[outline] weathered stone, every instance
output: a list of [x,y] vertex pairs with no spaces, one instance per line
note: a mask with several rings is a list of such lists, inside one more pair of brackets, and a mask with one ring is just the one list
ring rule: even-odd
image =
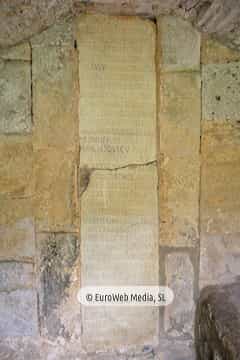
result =
[[38,322],[37,317],[37,297],[36,292],[34,289],[34,269],[32,264],[12,262],[0,262],[0,336],[17,336],[36,335],[37,333]]
[[208,285],[220,284],[226,283],[230,283],[236,279],[239,275],[240,253],[240,233],[232,234],[227,234],[219,233],[214,235],[206,233],[203,233],[201,237],[200,265],[200,277],[199,275],[200,289]]
[[113,168],[128,164],[143,163],[155,160],[156,156],[156,136],[155,132],[156,126],[155,61],[155,32],[154,25],[150,22],[135,18],[127,18],[123,21],[122,17],[88,16],[79,17],[78,26],[79,67],[80,85],[80,101],[79,105],[80,119],[81,165],[86,165],[90,167]]
[[194,344],[192,339],[190,340],[185,337],[184,341],[182,338],[182,340],[178,338],[174,339],[172,338],[168,339],[164,338],[160,338],[159,342],[159,346],[156,350],[156,360],[195,360],[195,353]]
[[37,299],[36,292],[31,289],[19,289],[9,292],[0,292],[0,336],[12,336],[10,337],[19,336],[30,336],[37,335],[38,331],[37,308]]
[[158,19],[158,27],[160,44],[161,52],[161,71],[180,71],[199,70],[200,66],[200,35],[192,26],[189,22],[174,16],[163,16]]
[[40,261],[40,281],[41,285],[40,294],[40,301],[42,330],[47,336],[54,337],[61,336],[69,338],[79,337],[81,331],[80,308],[77,298],[77,294],[79,290],[80,282],[78,264],[80,262],[79,253],[78,239],[75,235],[67,234],[37,234],[38,245]]
[[239,279],[237,282],[223,286],[210,286],[204,289],[201,294],[198,303],[196,315],[196,322],[195,326],[196,332],[196,341],[197,359],[202,360],[222,360],[227,359],[238,360],[240,352],[240,308],[239,304],[240,288]]
[[174,157],[190,157],[198,159],[198,155],[200,146],[200,131],[201,109],[201,83],[199,73],[166,73],[161,75],[160,82],[160,97],[159,101],[160,105],[159,114],[160,140],[160,150],[163,154]]
[[0,139],[0,194],[5,195],[13,195],[16,197],[24,196],[32,194],[33,190],[33,150],[32,146],[31,139],[25,137],[21,138],[12,137],[8,138]]
[[74,42],[67,38],[65,43],[65,37],[70,34],[66,30],[66,26],[61,26],[46,31],[39,36],[39,43],[33,40],[33,102],[34,124],[35,126],[33,135],[35,148],[42,149],[56,147],[62,149],[78,149],[78,77],[77,52],[74,46]]
[[0,59],[10,60],[14,60],[31,61],[31,49],[29,43],[23,43],[23,44],[13,47],[9,49],[4,49],[0,50]]
[[23,219],[27,219],[32,218],[34,213],[33,208],[33,203],[32,198],[27,198],[29,197],[23,198],[11,198],[7,196],[4,196],[0,195],[0,224],[14,228],[15,224],[22,221]]
[[240,96],[239,87],[240,75],[239,77],[240,62],[232,62],[234,63],[222,64],[214,64],[204,65],[202,74],[203,80],[203,94],[202,105],[203,103],[202,111],[204,120],[232,120],[232,121],[240,119]]
[[160,139],[160,200],[161,225],[160,228],[160,244],[167,246],[195,246],[198,240],[199,200],[200,162],[199,156],[200,140],[200,129],[201,109],[200,100],[201,96],[200,83],[200,76],[196,73],[168,73],[161,76],[159,121]]
[[[81,211],[82,269],[82,286],[119,286],[158,285],[158,244],[157,171],[154,165],[131,167],[115,171],[97,171],[92,173],[88,187],[82,196]],[[107,312],[102,307],[83,307],[83,341],[86,347],[90,350],[109,348],[126,345],[134,345],[146,343],[152,344],[156,340],[158,324],[158,308],[148,308],[134,307],[124,308],[120,307],[108,308]]]
[[12,262],[0,262],[0,293],[6,291],[4,292],[9,292],[18,289],[26,288],[30,288],[34,286],[34,271],[33,264],[28,263]]
[[239,51],[234,50],[227,47],[222,44],[219,41],[212,39],[209,35],[205,36],[207,35],[203,36],[202,37],[201,58],[201,63],[204,64],[216,64],[227,63],[231,62],[238,61],[240,60],[240,55]]
[[185,334],[193,334],[194,302],[194,272],[192,264],[188,254],[182,253],[172,253],[167,255],[166,260],[166,285],[171,288],[174,293],[174,299],[173,303],[165,308],[164,319],[164,327],[166,332],[170,335],[175,337]]
[[7,259],[14,258],[16,259],[24,257],[33,257],[35,254],[35,242],[34,223],[33,214],[29,214],[33,217],[28,217],[19,219],[14,223],[2,225],[0,221],[0,258]]
[[40,231],[71,231],[76,230],[75,225],[76,198],[75,189],[76,182],[75,179],[75,153],[62,151],[53,148],[48,150],[38,150],[35,154],[35,168],[36,190],[35,201],[36,223],[37,229]]
[[191,246],[196,246],[199,239],[199,232],[198,228],[199,218],[199,171],[199,160],[188,158],[180,158],[166,157],[162,159],[160,170],[160,226],[160,244],[166,246],[180,247]]
[[30,63],[22,62],[0,61],[0,106],[1,110],[0,125],[0,133],[7,134],[30,133],[32,128],[31,109],[31,72]]
[[205,121],[202,126],[202,169],[201,192],[201,227],[202,233],[215,234],[236,234],[240,232],[239,214],[240,198],[240,184],[238,180],[240,176],[240,150],[239,127],[238,122],[209,122]]

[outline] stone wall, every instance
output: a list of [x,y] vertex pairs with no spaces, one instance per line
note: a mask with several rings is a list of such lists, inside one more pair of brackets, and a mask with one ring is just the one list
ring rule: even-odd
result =
[[[87,359],[84,350],[92,354],[97,351],[116,351],[102,358],[125,359],[124,350],[129,358],[172,360],[194,359],[192,346],[195,305],[200,289],[205,285],[232,281],[239,271],[239,178],[240,173],[239,108],[239,77],[240,55],[199,34],[188,22],[169,16],[160,17],[157,22],[131,17],[114,17],[83,15],[73,21],[61,23],[33,38],[30,42],[0,53],[0,334],[0,358],[30,359]],[[169,285],[175,293],[175,301],[168,308],[122,308],[106,310],[81,307],[77,300],[77,293],[81,285],[158,285]]]

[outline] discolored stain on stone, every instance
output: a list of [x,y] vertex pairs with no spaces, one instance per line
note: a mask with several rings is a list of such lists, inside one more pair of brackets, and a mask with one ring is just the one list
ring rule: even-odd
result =
[[[69,290],[72,285],[71,280],[72,275],[74,272],[75,263],[78,257],[79,251],[78,239],[77,236],[69,234],[38,234],[38,245],[40,261],[40,305],[43,330],[51,337],[62,336],[68,338],[72,335],[64,325],[64,312],[61,307],[61,306],[67,299],[69,295]],[[79,312],[79,304],[76,297],[70,301],[72,301],[72,311],[74,311],[74,306],[77,304]],[[80,286],[80,284],[76,282],[75,286]]]
[[0,125],[0,134],[24,134],[32,132],[31,106],[31,72],[30,63],[22,62],[0,61],[0,106],[1,110]]

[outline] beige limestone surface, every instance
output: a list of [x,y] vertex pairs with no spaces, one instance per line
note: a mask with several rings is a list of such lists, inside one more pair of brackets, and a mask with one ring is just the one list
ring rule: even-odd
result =
[[152,22],[135,18],[128,18],[82,15],[78,21],[78,35],[80,94],[79,109],[81,152],[81,166],[86,165],[90,167],[113,168],[128,164],[143,163],[155,160],[156,144],[156,99],[155,56],[155,29]]

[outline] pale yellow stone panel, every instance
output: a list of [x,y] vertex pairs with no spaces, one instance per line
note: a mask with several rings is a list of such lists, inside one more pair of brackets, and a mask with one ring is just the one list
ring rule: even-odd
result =
[[81,164],[91,167],[112,168],[128,164],[143,163],[154,160],[156,156],[156,143],[155,139],[156,121],[155,54],[155,26],[149,21],[133,18],[110,17],[104,16],[89,16],[83,15],[78,20],[78,35],[80,90],[79,114],[80,120]]
[[[91,176],[89,185],[82,197],[81,211],[82,219],[81,227],[82,249],[82,286],[121,286],[158,285],[158,216],[157,201],[157,170],[155,165],[134,167],[113,171],[95,171]],[[146,343],[153,344],[156,340],[158,325],[158,308],[106,308],[93,308],[83,307],[83,338],[85,346],[90,350],[106,348],[113,348],[120,345],[138,345]]]

